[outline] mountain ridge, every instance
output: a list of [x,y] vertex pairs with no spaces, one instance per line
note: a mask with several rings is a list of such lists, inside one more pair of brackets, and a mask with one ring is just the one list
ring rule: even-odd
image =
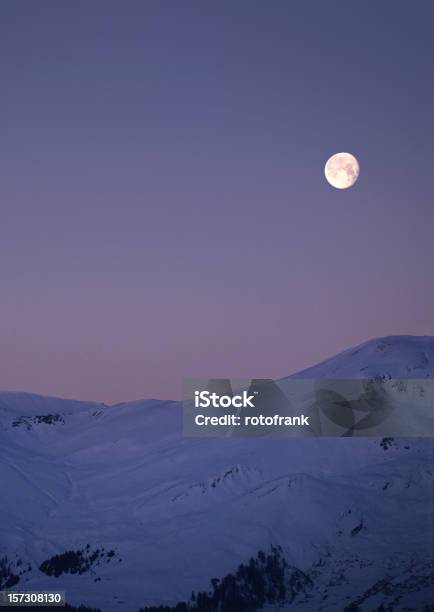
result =
[[[0,507],[0,561],[0,581],[18,580],[18,588],[29,590],[66,590],[68,603],[89,605],[107,612],[137,612],[142,606],[171,605],[188,600],[192,592],[210,591],[210,579],[234,575],[238,566],[279,545],[292,573],[288,578],[299,585],[280,609],[326,612],[343,609],[354,602],[360,612],[370,612],[383,605],[393,612],[416,606],[418,610],[430,602],[433,543],[426,534],[433,533],[432,492],[433,443],[430,439],[326,438],[183,438],[181,402],[144,400],[124,403],[122,408],[25,394],[8,396],[0,394],[0,479],[4,493]],[[362,344],[369,349],[354,347],[319,366],[326,377],[337,367],[353,376],[360,370],[361,357],[373,373],[383,366],[414,372],[418,353],[428,350],[428,373],[431,366],[431,341],[402,341],[402,337],[386,342],[384,338]],[[301,582],[295,580],[301,573],[307,578]]]
[[[421,336],[404,334],[400,335],[382,336],[373,338],[339,352],[313,365],[296,372],[275,380],[284,380],[288,378],[332,378],[333,370],[338,370],[341,361],[356,354],[360,354],[369,359],[369,348],[373,352],[380,347],[396,348],[405,344],[405,351],[411,356],[420,355],[427,350],[427,360],[430,366],[427,376],[417,376],[422,368],[415,362],[412,367],[407,363],[401,368],[396,369],[396,363],[391,362],[386,359],[377,366],[379,373],[383,373],[380,368],[386,366],[395,365],[394,378],[417,378],[434,377],[434,336],[425,335]],[[0,390],[0,409],[2,400],[13,399],[23,399],[30,402],[42,399],[64,403],[73,402],[78,405],[85,404],[105,408],[113,408],[146,402],[160,403],[180,402],[180,399],[141,398],[110,404],[93,400],[83,400],[72,398],[68,398],[23,391]],[[353,373],[346,371],[342,372],[342,378],[368,378],[372,376],[373,366],[371,365],[370,370],[366,370],[363,377],[356,369]],[[383,357],[390,357],[390,353],[383,352]],[[408,355],[401,355],[402,360],[408,359]],[[417,372],[415,376],[409,376],[409,374]]]

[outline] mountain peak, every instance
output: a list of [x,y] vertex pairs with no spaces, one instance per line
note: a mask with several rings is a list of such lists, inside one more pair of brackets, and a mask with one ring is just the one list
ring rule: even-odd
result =
[[434,336],[393,335],[381,337],[370,340],[346,350],[314,366],[293,375],[294,378],[370,378],[378,376],[387,376],[393,378],[434,378]]

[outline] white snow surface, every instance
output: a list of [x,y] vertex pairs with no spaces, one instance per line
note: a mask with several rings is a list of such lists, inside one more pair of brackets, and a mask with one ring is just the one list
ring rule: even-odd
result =
[[[434,601],[432,575],[433,542],[433,495],[432,478],[433,444],[432,439],[395,439],[385,451],[377,438],[310,439],[284,438],[183,438],[181,431],[182,406],[179,402],[147,400],[109,406],[92,402],[69,401],[29,394],[0,392],[0,558],[6,555],[15,570],[30,562],[31,570],[21,575],[20,590],[66,590],[69,603],[99,607],[105,612],[137,612],[142,605],[171,604],[188,599],[192,591],[209,589],[211,578],[224,576],[261,550],[280,544],[289,563],[305,572],[312,579],[312,588],[297,595],[288,610],[339,610],[359,599],[359,610],[373,610],[381,604],[393,605],[391,610],[420,609]],[[389,375],[395,378],[434,378],[434,338],[399,336],[369,341],[295,376],[317,378],[354,378]],[[98,561],[86,573],[47,576],[38,569],[43,561],[69,550],[83,550],[87,547],[115,551],[115,556]],[[387,589],[374,586],[382,579],[389,581]]]

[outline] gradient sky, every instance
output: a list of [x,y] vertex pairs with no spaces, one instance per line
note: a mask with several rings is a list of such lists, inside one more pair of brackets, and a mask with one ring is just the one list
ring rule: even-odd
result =
[[[382,334],[434,334],[434,156],[433,1],[218,0],[72,0],[2,0],[0,4],[0,282],[0,388],[114,402],[145,397],[180,398],[184,377],[279,377],[310,365],[350,346]],[[361,176],[355,188],[335,191],[324,179],[323,164],[331,153],[350,150],[360,160]]]

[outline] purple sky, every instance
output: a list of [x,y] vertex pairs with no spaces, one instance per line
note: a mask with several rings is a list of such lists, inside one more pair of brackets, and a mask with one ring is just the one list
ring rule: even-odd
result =
[[[180,397],[184,377],[278,377],[308,366],[349,346],[381,334],[434,334],[434,157],[433,4],[431,0],[364,2],[305,0],[110,1],[2,0],[0,7],[0,282],[0,388],[114,402],[142,397]],[[351,190],[336,191],[325,182],[322,168],[329,155],[341,150],[353,152],[362,164],[359,182]]]

